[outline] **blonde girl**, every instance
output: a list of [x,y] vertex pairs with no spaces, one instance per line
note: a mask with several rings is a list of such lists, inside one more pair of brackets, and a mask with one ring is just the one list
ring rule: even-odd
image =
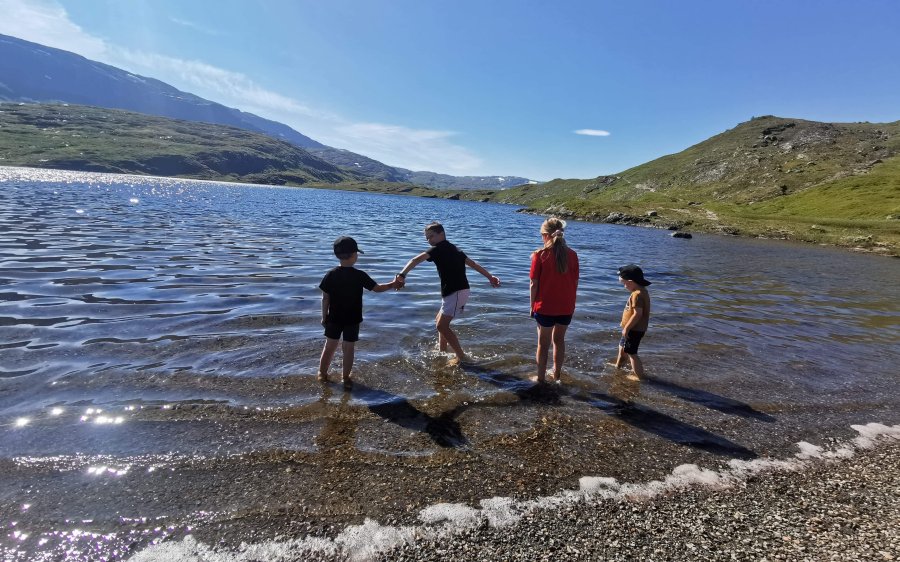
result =
[[576,252],[569,248],[565,239],[566,222],[556,217],[551,217],[542,224],[540,231],[544,246],[533,253],[530,274],[530,290],[531,316],[536,320],[538,340],[536,353],[537,373],[536,381],[545,382],[550,345],[552,341],[553,357],[552,380],[559,382],[565,355],[565,335],[575,309],[576,296],[579,277],[579,264]]

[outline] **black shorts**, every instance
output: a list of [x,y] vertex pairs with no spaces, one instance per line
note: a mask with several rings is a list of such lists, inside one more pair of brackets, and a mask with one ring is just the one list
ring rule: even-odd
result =
[[625,353],[631,355],[636,355],[642,338],[646,332],[631,330],[626,333],[626,335],[621,338],[620,345]]
[[541,327],[552,327],[557,324],[568,326],[571,323],[572,315],[544,315],[536,312],[532,312],[532,316]]
[[343,341],[348,342],[355,342],[359,340],[360,323],[350,324],[343,324],[326,321],[324,325],[325,329],[324,334],[326,338],[335,339],[340,339],[343,333]]

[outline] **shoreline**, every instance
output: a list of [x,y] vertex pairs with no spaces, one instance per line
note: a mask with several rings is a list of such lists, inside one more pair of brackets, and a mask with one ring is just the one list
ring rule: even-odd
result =
[[[760,239],[783,240],[812,246],[816,245],[836,248],[848,251],[893,258],[900,257],[900,248],[894,244],[875,240],[868,230],[844,237],[849,243],[851,238],[859,239],[856,245],[834,241],[810,240],[782,228],[805,225],[803,221],[793,221],[777,220],[778,228],[769,228],[760,232],[716,219],[715,223],[707,224],[697,217],[690,217],[690,224],[668,217],[630,215],[621,211],[612,211],[602,216],[596,213],[584,215],[568,210],[561,203],[542,210],[531,207],[523,203],[496,200],[492,197],[504,190],[444,190],[409,184],[378,182],[355,184],[327,184],[311,183],[299,185],[287,184],[278,185],[232,180],[205,179],[186,176],[158,176],[136,173],[120,173],[87,171],[74,169],[46,168],[26,166],[0,166],[0,168],[17,168],[90,174],[185,180],[191,181],[287,189],[296,188],[407,196],[436,199],[458,200],[479,203],[485,202],[518,207],[517,212],[545,216],[554,215],[567,220],[649,228],[688,233],[698,233]],[[760,218],[751,220],[764,221],[768,219]],[[669,209],[678,213],[684,210]],[[816,225],[810,225],[810,229],[815,230]]]
[[724,488],[696,486],[648,497],[590,498],[555,509],[537,509],[509,527],[482,526],[440,538],[413,541],[377,557],[378,561],[499,560],[535,561],[559,558],[567,560],[662,560],[677,561],[754,559],[765,560],[897,560],[900,556],[900,466],[900,444],[896,438],[856,452],[853,456],[830,458],[795,469],[776,469]]
[[[515,212],[540,216],[556,216],[568,220],[672,231],[673,237],[688,238],[694,233],[750,239],[787,241],[804,245],[831,247],[852,252],[891,258],[900,258],[900,248],[887,242],[875,241],[874,236],[859,234],[852,237],[848,235],[844,237],[844,242],[854,242],[857,244],[811,240],[782,229],[784,227],[794,228],[804,225],[803,221],[787,221],[779,222],[781,229],[768,229],[764,232],[758,232],[753,229],[740,228],[727,222],[704,223],[692,222],[686,224],[679,221],[666,220],[655,215],[651,217],[630,215],[619,211],[612,211],[608,215],[596,214],[583,215],[563,209],[556,210],[552,207],[544,210],[527,207],[521,207]],[[766,219],[754,219],[760,221]],[[866,246],[858,244],[870,244]]]
[[385,525],[369,518],[364,523],[343,528],[337,535],[307,534],[281,534],[268,541],[245,541],[231,546],[190,535],[143,549],[128,559],[134,562],[161,562],[174,559],[246,562],[253,560],[306,561],[384,561],[423,562],[451,560],[616,560],[692,561],[697,560],[894,560],[900,557],[900,502],[900,425],[869,424],[852,426],[859,436],[851,439],[827,439],[822,447],[803,441],[796,444],[800,452],[787,457],[730,462],[728,469],[712,470],[689,464],[676,466],[665,479],[627,483],[608,478],[583,477],[579,488],[525,501],[500,496],[480,501],[481,509],[461,504],[436,503],[418,512],[418,524]]

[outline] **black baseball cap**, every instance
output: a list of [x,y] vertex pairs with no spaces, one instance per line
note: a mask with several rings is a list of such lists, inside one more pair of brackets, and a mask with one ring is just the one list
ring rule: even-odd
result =
[[335,255],[344,254],[351,254],[355,252],[362,254],[364,253],[358,246],[356,241],[352,237],[342,236],[334,240],[333,249]]
[[646,280],[642,270],[639,266],[632,264],[631,264],[618,268],[618,276],[624,280],[630,280],[642,286],[647,286],[651,284],[651,282]]

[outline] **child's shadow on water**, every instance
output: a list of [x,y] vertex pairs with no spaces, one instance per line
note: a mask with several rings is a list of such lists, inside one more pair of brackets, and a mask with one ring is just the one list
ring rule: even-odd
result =
[[[586,387],[550,384],[540,384],[479,366],[467,365],[464,370],[477,376],[482,380],[517,395],[521,401],[549,405],[559,405],[565,396],[577,401],[584,402],[637,428],[674,442],[716,454],[745,459],[758,458],[755,452],[725,438],[632,401],[637,392],[629,393],[627,401]],[[718,396],[719,402],[709,399],[712,394],[708,392],[707,403],[727,404],[729,400]],[[691,389],[680,388],[687,394]],[[703,395],[698,390],[696,395]],[[660,385],[665,382],[657,380]],[[757,412],[761,417],[766,415]]]
[[456,419],[469,405],[464,403],[435,417],[416,408],[404,397],[363,385],[356,381],[348,392],[352,398],[359,401],[372,412],[382,418],[401,427],[428,435],[434,443],[441,447],[448,448],[466,448],[469,443],[462,431],[460,425]]
[[750,418],[769,423],[775,422],[776,418],[768,414],[758,411],[751,406],[742,402],[706,391],[686,387],[651,376],[645,376],[644,380],[647,384],[684,400],[702,405],[714,410],[729,414]]
[[688,424],[668,415],[629,400],[625,400],[597,391],[574,394],[574,399],[584,402],[636,428],[674,442],[715,454],[744,459],[757,459],[756,453],[739,444],[698,427]]

